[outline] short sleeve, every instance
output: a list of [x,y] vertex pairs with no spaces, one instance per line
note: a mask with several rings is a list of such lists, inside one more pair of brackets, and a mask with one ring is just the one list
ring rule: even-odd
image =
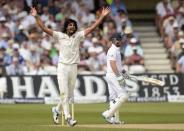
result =
[[112,50],[108,53],[108,57],[107,55],[108,59],[109,60],[116,60],[116,52]]
[[84,30],[82,31],[77,32],[76,36],[78,40],[79,38],[80,42],[82,39],[83,41],[85,37],[84,33]]
[[54,31],[53,32],[53,37],[55,41],[59,41],[59,38],[60,40],[63,36],[63,33],[62,32]]

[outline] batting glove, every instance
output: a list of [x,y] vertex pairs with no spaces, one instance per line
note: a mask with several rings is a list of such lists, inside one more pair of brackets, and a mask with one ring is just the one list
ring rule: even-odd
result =
[[125,78],[121,75],[119,76],[117,76],[117,80],[119,84],[121,87],[124,86],[125,86]]
[[122,77],[123,75],[124,79],[130,79],[130,78],[126,71],[124,69],[122,72]]

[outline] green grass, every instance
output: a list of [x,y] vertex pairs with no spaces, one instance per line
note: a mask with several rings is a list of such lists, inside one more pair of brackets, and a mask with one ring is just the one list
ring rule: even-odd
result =
[[[51,105],[33,104],[19,104],[17,105],[0,105],[0,131],[62,131],[98,131],[96,130],[105,131],[121,131],[119,130],[128,131],[152,131],[154,130],[132,129],[122,129],[112,128],[114,129],[106,128],[92,128],[76,127],[72,128],[56,126],[40,126],[43,125],[52,125],[51,110]],[[125,122],[129,124],[133,124],[160,123],[184,123],[184,104],[164,103],[125,103],[121,108],[120,112],[120,116]],[[101,116],[101,112],[107,108],[107,104],[75,104],[75,117],[77,120],[79,125],[82,124],[104,124],[105,122]],[[163,129],[159,131],[164,131]],[[160,130],[155,130],[158,131]]]

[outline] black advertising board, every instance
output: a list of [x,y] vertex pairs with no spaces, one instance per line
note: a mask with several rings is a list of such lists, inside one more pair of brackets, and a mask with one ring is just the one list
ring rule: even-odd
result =
[[[157,86],[147,83],[139,81],[140,82],[132,81],[127,80],[127,89],[130,93],[129,101],[132,102],[136,102],[134,101],[141,102],[153,101],[156,102],[163,101],[167,101],[167,96],[172,95],[178,95],[176,96],[184,95],[184,75],[182,74],[140,74],[146,76],[151,77],[165,81],[166,84],[162,87]],[[4,98],[9,99],[41,99],[46,97],[49,98],[59,98],[59,90],[57,82],[57,77],[55,76],[8,76],[6,77],[7,83],[7,92]],[[98,102],[103,102],[108,101],[108,95],[107,84],[105,80],[105,76],[103,75],[78,75],[76,84],[75,93],[75,99],[78,100],[86,100],[86,102],[91,101],[95,103]]]

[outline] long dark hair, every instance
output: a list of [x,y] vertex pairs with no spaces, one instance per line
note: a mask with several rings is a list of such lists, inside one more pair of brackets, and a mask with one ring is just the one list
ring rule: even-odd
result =
[[75,29],[74,34],[76,32],[78,28],[77,23],[75,20],[71,19],[66,19],[64,23],[64,27],[62,32],[65,33],[67,32],[67,28],[70,23],[74,23]]

